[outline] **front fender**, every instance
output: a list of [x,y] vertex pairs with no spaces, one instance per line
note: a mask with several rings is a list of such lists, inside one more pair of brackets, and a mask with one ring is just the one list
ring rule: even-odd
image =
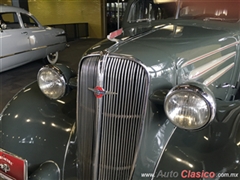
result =
[[203,129],[194,131],[190,131],[177,128],[168,120],[161,106],[157,106],[158,111],[153,111],[154,115],[148,117],[151,117],[151,123],[149,126],[145,126],[146,135],[142,138],[142,142],[135,168],[133,179],[140,179],[157,180],[164,179],[168,180],[177,179],[192,179],[205,180],[209,179],[219,180],[232,175],[233,179],[240,173],[240,101],[225,102],[223,101],[217,100],[217,112],[216,117],[213,122]]
[[23,158],[28,161],[28,166],[29,175],[39,167],[43,163],[50,160],[56,163],[62,172],[65,166],[65,162],[73,161],[73,159],[77,155],[72,155],[69,161],[68,152],[68,148],[72,148],[70,141],[75,139],[74,135],[76,116],[75,114],[76,110],[76,93],[74,90],[60,100],[51,100],[41,93],[36,81],[16,94],[3,110],[1,121],[1,148],[2,148]]
[[[240,157],[240,117],[240,101],[230,102],[222,102],[218,101],[218,111],[215,120],[208,126],[202,130],[194,131],[188,131],[177,128],[171,138],[165,149],[160,161],[155,170],[155,179],[161,179],[162,175],[167,175],[166,179],[172,179],[174,176],[170,177],[175,171],[175,175],[180,178],[195,179],[213,179],[218,180],[225,177],[232,178],[234,179],[234,172],[235,175],[240,173],[240,165],[239,161]],[[170,174],[171,170],[172,174]]]

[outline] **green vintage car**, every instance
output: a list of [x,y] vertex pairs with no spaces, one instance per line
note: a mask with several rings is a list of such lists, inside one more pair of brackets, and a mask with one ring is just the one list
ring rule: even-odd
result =
[[177,179],[220,180],[239,179],[240,167],[240,99],[239,87],[240,73],[240,0],[129,0],[121,29],[110,34],[107,39],[95,45],[86,52],[79,63],[78,72],[74,72],[63,64],[49,65],[45,66],[39,70],[37,80],[18,93],[6,106],[1,115],[1,130],[0,177],[7,179],[27,179],[102,180]]

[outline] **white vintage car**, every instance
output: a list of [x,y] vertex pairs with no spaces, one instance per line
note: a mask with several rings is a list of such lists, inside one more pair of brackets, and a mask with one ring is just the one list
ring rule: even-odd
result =
[[44,59],[46,63],[55,64],[58,59],[58,52],[62,50],[66,47],[66,41],[65,30],[42,26],[32,14],[25,10],[17,7],[8,6],[4,6],[0,5],[0,72],[2,72],[38,59]]

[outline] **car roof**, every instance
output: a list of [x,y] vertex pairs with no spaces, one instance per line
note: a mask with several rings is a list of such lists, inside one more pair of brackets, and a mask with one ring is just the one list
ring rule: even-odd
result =
[[12,6],[4,5],[0,5],[0,10],[1,14],[3,12],[16,12],[21,13],[19,12],[24,13],[29,13],[29,12],[21,8]]

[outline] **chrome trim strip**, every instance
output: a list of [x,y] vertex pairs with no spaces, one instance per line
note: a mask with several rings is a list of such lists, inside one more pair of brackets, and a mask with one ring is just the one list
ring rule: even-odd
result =
[[8,37],[11,37],[13,35],[7,35],[3,36],[0,36],[0,39]]
[[37,50],[49,47],[50,46],[41,46],[39,47],[33,48],[30,50],[34,50],[32,51]]
[[197,57],[190,60],[189,60],[181,65],[182,68],[194,63],[199,61],[210,56],[222,51],[234,46],[239,44],[240,42],[240,41],[236,41],[236,42],[230,44],[217,49],[209,52],[200,56]]
[[66,36],[66,33],[64,33],[56,35],[56,37],[65,36]]
[[204,84],[207,86],[208,86],[218,79],[231,69],[234,67],[234,63],[231,63],[231,64],[224,68],[218,72],[214,74],[205,80],[203,83]]
[[28,180],[28,162],[29,161],[25,160],[25,170],[24,175],[26,180]]
[[41,46],[34,48],[33,48],[29,50],[18,52],[11,54],[6,55],[4,56],[0,56],[0,59],[12,56],[25,53],[28,52],[34,51],[37,50],[42,49],[53,46],[61,44],[64,44],[66,42],[61,42],[63,43],[58,43],[45,46]]
[[[101,136],[102,118],[103,100],[102,98],[96,98],[96,112],[94,128],[96,133],[94,133],[93,142],[93,180],[97,180],[98,179],[99,165],[99,156],[100,142]],[[98,62],[97,73],[97,81],[96,86],[104,87],[103,86],[103,80],[104,76],[105,64],[107,59],[107,55],[103,54],[101,54],[100,59]]]
[[69,136],[66,147],[63,161],[62,172],[62,180],[64,178],[64,174],[65,170],[66,160],[68,153],[69,148],[71,141],[71,139],[75,131],[76,127],[76,123],[73,124],[70,134],[69,135]]
[[41,30],[33,30],[32,33],[45,32],[47,30],[45,29]]
[[0,59],[13,56],[16,55],[24,53],[31,51],[32,50],[28,50],[26,51],[18,52],[16,53],[3,56],[0,57]]
[[59,176],[58,180],[62,179],[61,178],[61,176],[60,172],[61,172],[60,168],[56,162],[52,160],[47,160],[49,161],[46,161],[40,165],[40,167],[45,164],[50,163],[54,164],[56,166],[57,172],[59,175]]
[[[161,147],[161,151],[159,155],[158,159],[155,165],[155,167],[153,173],[155,176],[157,173],[157,169],[158,167],[164,152],[170,140],[174,133],[177,128],[177,127],[168,120],[166,120],[164,124],[161,127],[159,131],[159,132],[164,135],[160,136],[159,134],[159,137],[163,137],[164,138],[163,143],[164,143]],[[155,179],[155,177],[152,177],[151,180]]]
[[212,61],[199,67],[194,69],[191,71],[190,71],[189,75],[189,79],[196,79],[213,69],[222,64],[233,57],[236,56],[236,52],[231,52],[233,53],[230,53],[226,55],[219,58],[215,59]]

